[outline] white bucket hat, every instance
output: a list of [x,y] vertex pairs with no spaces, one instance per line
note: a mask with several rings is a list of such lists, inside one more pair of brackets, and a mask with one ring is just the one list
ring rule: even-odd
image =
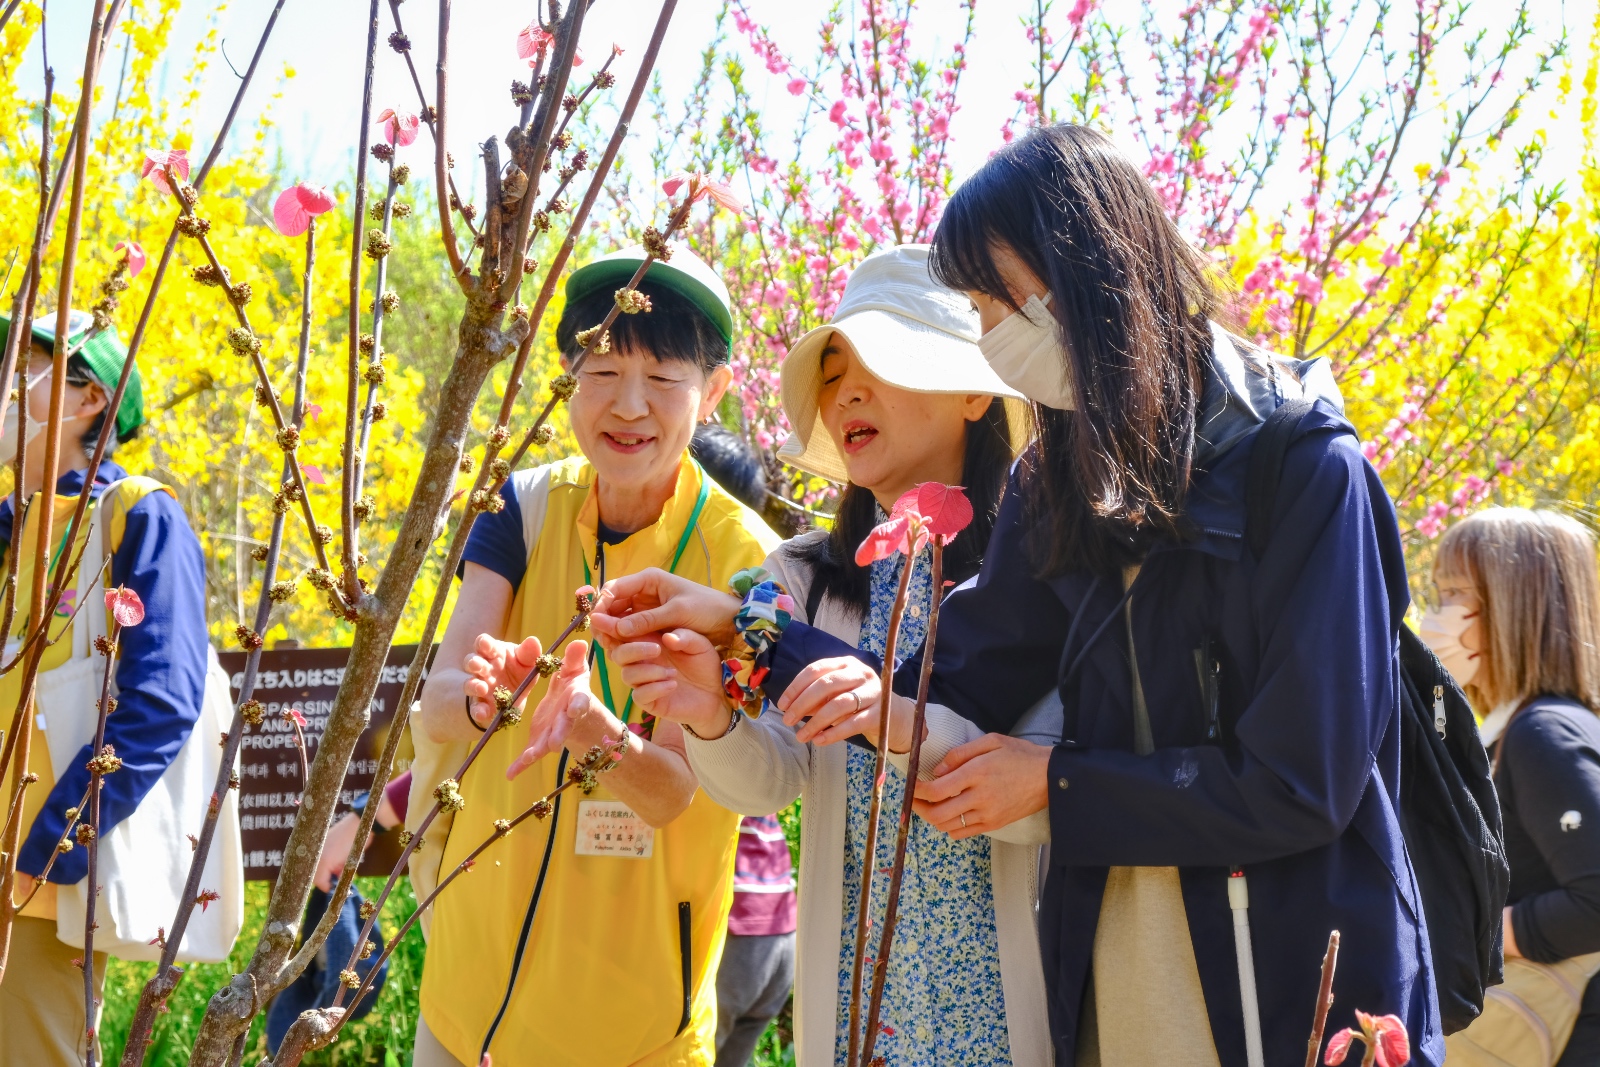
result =
[[995,395],[1006,399],[1014,453],[1027,443],[1031,410],[1021,394],[1004,384],[985,361],[978,346],[979,324],[966,296],[934,283],[928,271],[929,245],[909,244],[873,252],[852,272],[831,323],[808,331],[788,353],[781,366],[781,395],[785,413],[794,432],[778,451],[779,459],[803,471],[841,484],[849,480],[844,460],[818,418],[822,355],[834,333],[840,334],[852,345],[857,359],[877,379],[895,387],[921,393]]

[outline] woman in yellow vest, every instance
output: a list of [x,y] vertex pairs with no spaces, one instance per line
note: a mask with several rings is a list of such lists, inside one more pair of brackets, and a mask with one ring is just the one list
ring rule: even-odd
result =
[[[498,1067],[638,1064],[707,1067],[715,1061],[715,977],[726,929],[739,818],[698,790],[677,724],[643,722],[617,671],[597,652],[588,660],[569,647],[562,682],[593,694],[575,709],[565,751],[529,752],[528,726],[498,731],[459,786],[467,805],[419,850],[423,883],[452,868],[494,831],[493,822],[520,813],[561,781],[571,754],[632,728],[628,750],[592,795],[565,794],[549,819],[525,822],[438,899],[432,910],[414,1063],[418,1067],[479,1067],[487,1054]],[[736,571],[758,564],[779,541],[757,515],[718,487],[686,453],[695,425],[711,415],[730,383],[731,312],[726,287],[706,264],[679,248],[669,261],[654,264],[640,286],[654,310],[617,318],[608,352],[594,352],[583,365],[569,415],[582,455],[515,474],[503,489],[504,510],[480,516],[469,539],[457,603],[423,694],[410,820],[415,825],[431,806],[433,789],[494,717],[490,686],[516,683],[572,617],[575,589],[652,566],[722,589]],[[556,341],[564,354],[577,352],[576,332],[599,323],[645,256],[632,248],[594,261],[572,274]],[[526,708],[536,707],[549,683],[531,689]]]

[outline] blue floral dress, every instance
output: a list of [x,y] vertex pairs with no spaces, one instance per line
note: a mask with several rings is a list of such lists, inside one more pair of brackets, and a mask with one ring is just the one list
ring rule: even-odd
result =
[[[899,909],[874,1052],[890,1067],[1007,1067],[1011,1064],[994,913],[990,841],[985,835],[957,842],[916,816],[910,826]],[[849,744],[843,912],[835,1063],[847,1062],[850,989],[861,878],[875,767],[875,753]],[[861,1005],[864,1026],[874,951],[884,921],[899,811],[905,787],[905,777],[891,764],[886,769],[871,904],[872,920]],[[859,647],[882,657],[903,557],[898,554],[871,564],[869,607],[863,622]],[[914,652],[924,640],[931,589],[931,553],[925,549],[915,562],[897,646],[897,661]]]

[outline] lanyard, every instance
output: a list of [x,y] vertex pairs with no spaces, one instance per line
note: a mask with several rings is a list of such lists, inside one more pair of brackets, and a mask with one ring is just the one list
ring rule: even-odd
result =
[[[700,475],[701,485],[695,505],[680,539],[668,570],[674,573],[690,542],[709,494],[709,476],[696,464],[696,468]],[[603,700],[608,709],[617,714],[610,684],[606,657],[597,640],[592,646],[592,656],[599,672]],[[625,725],[629,722],[633,705],[633,697],[631,691],[619,718]],[[603,544],[597,540],[596,560],[601,572],[601,582],[604,582]],[[592,585],[593,580],[588,561],[583,559],[585,583]]]

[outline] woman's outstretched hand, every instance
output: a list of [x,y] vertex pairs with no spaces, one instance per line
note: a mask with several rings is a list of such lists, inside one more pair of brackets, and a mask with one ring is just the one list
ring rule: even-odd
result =
[[701,738],[718,738],[730,727],[732,711],[722,689],[721,659],[716,650],[704,636],[689,629],[680,629],[614,645],[608,638],[602,640],[612,661],[620,667],[622,678],[631,689],[635,704],[658,718],[679,722]]
[[542,654],[540,643],[536,637],[529,637],[519,644],[498,640],[488,634],[480,634],[475,643],[475,650],[464,659],[462,667],[469,677],[462,687],[470,704],[470,715],[479,728],[487,728],[496,715],[494,691],[498,686],[514,690],[534,667]]
[[681,629],[691,630],[703,635],[713,647],[726,647],[736,636],[732,621],[740,605],[740,599],[657,568],[650,568],[609,582],[602,589],[591,619],[596,632],[604,638],[620,642]]
[[529,720],[529,740],[526,748],[507,769],[507,779],[513,779],[534,765],[545,756],[567,745],[570,737],[575,749],[586,749],[604,736],[621,737],[626,729],[591,693],[587,642],[574,639],[565,650],[561,667],[551,679],[548,690]]
[[916,782],[913,811],[925,820],[957,840],[996,830],[1045,808],[1048,803],[1048,782],[1051,747],[996,733],[991,733],[951,750],[935,769],[933,780]]

